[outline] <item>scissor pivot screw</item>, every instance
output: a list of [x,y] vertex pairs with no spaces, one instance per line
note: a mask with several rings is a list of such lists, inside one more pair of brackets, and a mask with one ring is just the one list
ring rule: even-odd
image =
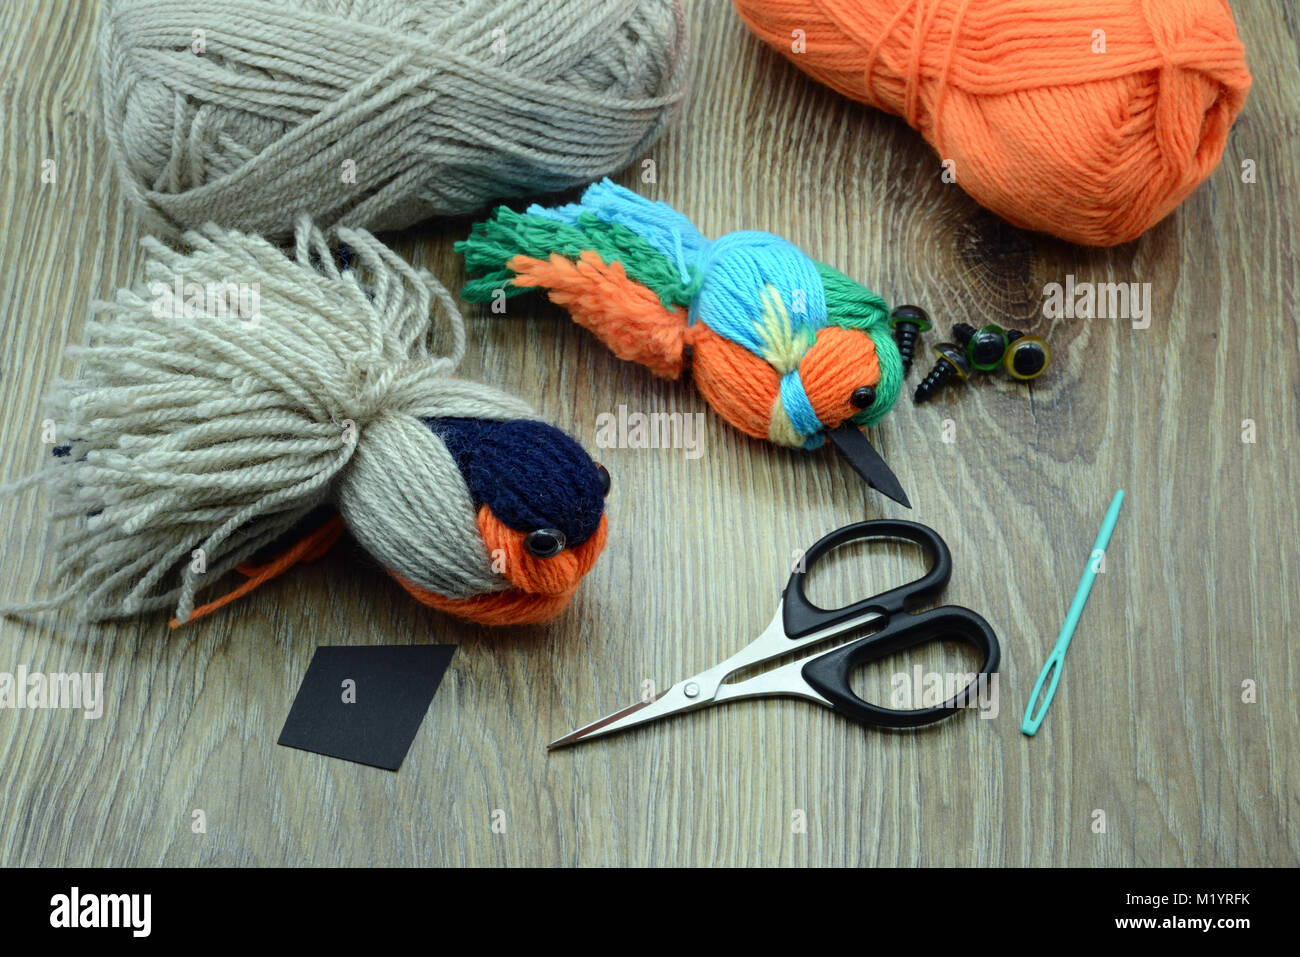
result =
[[700,693],[700,689],[697,683],[691,682],[684,687],[683,692],[687,698],[696,698]]

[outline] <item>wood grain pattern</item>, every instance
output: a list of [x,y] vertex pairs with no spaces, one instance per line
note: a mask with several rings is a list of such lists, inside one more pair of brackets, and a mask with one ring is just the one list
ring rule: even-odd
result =
[[[571,608],[554,626],[497,634],[434,615],[407,600],[356,548],[343,548],[194,627],[170,634],[160,616],[89,628],[59,615],[0,623],[0,670],[104,671],[108,711],[98,722],[67,712],[0,711],[0,864],[209,865],[339,864],[1294,865],[1300,862],[1300,662],[1291,630],[1300,613],[1300,520],[1295,503],[1300,383],[1296,198],[1300,185],[1300,24],[1286,0],[1236,4],[1256,83],[1220,169],[1176,214],[1130,246],[1092,251],[1008,228],[940,179],[936,158],[905,125],[819,88],[751,38],[722,0],[692,3],[694,91],[676,127],[651,151],[658,182],[636,187],[687,212],[707,234],[754,227],[778,232],[892,300],[926,303],[943,324],[1007,319],[1048,335],[1057,364],[1032,389],[991,378],[919,409],[904,399],[877,436],[912,498],[915,516],[947,537],[957,561],[947,600],[979,609],[997,628],[1005,650],[998,718],[961,717],[918,734],[871,733],[801,701],[742,702],[547,757],[544,742],[640,696],[644,681],[669,682],[722,659],[767,622],[792,552],[839,524],[900,511],[862,487],[843,464],[746,440],[709,415],[700,459],[675,451],[601,450],[614,479],[610,545]],[[138,277],[140,228],[109,172],[94,87],[95,3],[11,0],[0,6],[0,229],[4,230],[0,481],[23,477],[40,463],[40,399],[81,330],[90,300]],[[392,774],[275,745],[295,690],[317,645],[451,641],[461,646],[400,773]],[[591,446],[600,411],[708,411],[694,391],[619,362],[552,307],[519,301],[507,319],[469,314],[474,347],[463,371],[523,395]],[[1118,486],[1129,499],[1045,729],[1032,741],[1018,732],[1023,703],[1054,638],[1105,505]],[[1122,321],[1042,320],[1042,286],[1072,273],[1081,281],[1151,282],[1155,317],[1144,331]],[[24,492],[0,501],[6,599],[24,600],[49,590],[43,503]],[[450,247],[468,221],[432,223],[393,238],[397,248],[455,286],[464,274]],[[916,566],[908,555],[840,560],[823,583],[830,592],[888,584]],[[1258,163],[1257,184],[1239,181],[1243,159]],[[191,834],[192,809],[206,811],[207,834]],[[1245,679],[1258,682],[1259,703],[1241,703]],[[1256,422],[1257,442],[1242,443],[1242,420]],[[44,160],[56,161],[56,183],[41,183]],[[1106,833],[1091,830],[1094,809],[1106,812]]]

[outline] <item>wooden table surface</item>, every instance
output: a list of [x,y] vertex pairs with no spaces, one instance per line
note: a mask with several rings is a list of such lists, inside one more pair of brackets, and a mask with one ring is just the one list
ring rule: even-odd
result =
[[[833,456],[788,453],[738,435],[709,412],[699,458],[677,450],[599,449],[613,477],[610,544],[568,611],[551,626],[493,633],[423,610],[350,544],[219,613],[173,634],[161,615],[90,627],[62,614],[0,622],[0,670],[104,672],[107,710],[99,721],[66,711],[0,710],[0,865],[560,864],[727,865],[1297,865],[1300,845],[1300,548],[1296,501],[1300,379],[1297,321],[1300,72],[1295,7],[1286,0],[1235,3],[1256,83],[1218,170],[1178,211],[1135,243],[1101,251],[1011,229],[940,178],[937,158],[905,124],[820,89],[754,40],[722,0],[691,3],[693,92],[674,128],[650,151],[656,183],[626,172],[620,180],[685,211],[707,235],[748,227],[778,232],[886,297],[926,305],[941,323],[1008,321],[1047,336],[1056,362],[1032,388],[991,377],[919,408],[905,398],[875,433],[915,505],[909,513],[864,488]],[[997,717],[964,714],[917,734],[865,730],[806,702],[773,699],[718,708],[548,756],[545,741],[727,656],[768,622],[793,550],[850,521],[902,514],[937,528],[956,555],[947,600],[981,611],[1004,646]],[[141,229],[113,178],[99,116],[93,55],[96,3],[9,0],[0,6],[1,310],[0,482],[24,477],[42,461],[40,400],[81,332],[90,301],[139,278]],[[398,774],[281,747],[275,741],[315,648],[322,645],[452,642],[460,648]],[[593,449],[600,412],[707,412],[694,390],[621,363],[549,305],[522,305],[506,320],[467,306],[472,344],[463,372],[518,393]],[[1122,486],[1128,499],[1047,722],[1034,740],[1018,731],[1024,701],[1053,643],[1108,500]],[[45,501],[26,493],[0,499],[5,601],[49,594]],[[1079,281],[1151,283],[1153,319],[1144,330],[1122,320],[1043,319],[1043,286],[1071,274]],[[887,586],[921,565],[910,553],[848,551],[815,584],[823,602]],[[464,273],[450,246],[469,222],[432,222],[392,241],[456,289]],[[878,695],[909,661],[898,659],[867,675]],[[917,659],[926,669],[956,668],[964,659],[946,652]],[[1257,163],[1257,183],[1240,180],[1246,159]]]

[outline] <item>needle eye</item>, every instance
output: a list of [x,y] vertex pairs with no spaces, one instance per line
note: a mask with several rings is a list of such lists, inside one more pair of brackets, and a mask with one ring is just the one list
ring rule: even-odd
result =
[[860,409],[865,409],[871,406],[875,402],[876,396],[876,391],[874,387],[870,386],[863,386],[854,390],[850,397],[851,404]]
[[556,529],[545,528],[532,531],[525,537],[524,546],[535,557],[546,559],[556,556],[564,549],[566,542],[564,534]]

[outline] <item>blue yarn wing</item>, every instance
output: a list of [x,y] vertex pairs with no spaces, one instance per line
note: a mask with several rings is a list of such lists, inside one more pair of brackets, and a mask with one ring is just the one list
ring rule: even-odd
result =
[[691,285],[694,276],[705,276],[690,304],[690,321],[702,321],[720,335],[748,349],[782,371],[792,369],[828,320],[824,289],[815,263],[793,244],[773,234],[756,231],[732,232],[715,241],[707,240],[687,218],[665,203],[652,201],[606,179],[586,189],[580,203],[551,208],[533,205],[527,213],[576,226],[586,214],[633,230],[678,269],[683,285]]

